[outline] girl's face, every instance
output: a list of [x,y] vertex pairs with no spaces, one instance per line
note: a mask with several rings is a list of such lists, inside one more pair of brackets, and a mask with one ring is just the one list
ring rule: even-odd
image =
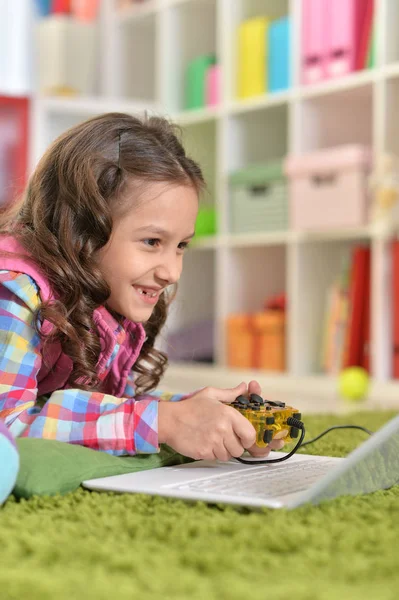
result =
[[192,187],[156,183],[148,186],[141,196],[139,204],[121,217],[114,218],[114,225],[110,241],[99,253],[99,265],[105,279],[111,289],[111,295],[107,304],[110,309],[134,322],[144,322],[148,320],[163,290],[168,286],[177,282],[181,275],[184,251],[194,234],[198,207],[198,195]]

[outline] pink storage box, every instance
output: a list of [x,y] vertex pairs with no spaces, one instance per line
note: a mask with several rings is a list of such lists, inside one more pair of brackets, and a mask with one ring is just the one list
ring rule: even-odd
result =
[[285,160],[285,170],[289,183],[289,199],[290,225],[293,230],[324,230],[343,227],[354,227],[366,224],[368,219],[368,201],[367,180],[371,167],[371,149],[358,145],[350,145],[323,150],[300,156],[291,156]]

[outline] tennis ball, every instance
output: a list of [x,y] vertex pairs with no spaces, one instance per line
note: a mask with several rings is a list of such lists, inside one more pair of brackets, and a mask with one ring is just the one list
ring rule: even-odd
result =
[[367,371],[360,367],[349,367],[341,372],[338,383],[339,385],[339,393],[346,399],[352,401],[360,401],[364,400],[367,394],[369,385],[369,377]]

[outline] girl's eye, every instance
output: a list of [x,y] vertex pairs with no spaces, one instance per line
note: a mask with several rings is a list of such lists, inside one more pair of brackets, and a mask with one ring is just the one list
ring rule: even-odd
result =
[[178,249],[183,250],[187,249],[189,245],[189,243],[187,242],[182,242],[178,245]]
[[144,244],[145,244],[151,247],[156,247],[160,244],[160,240],[156,238],[151,238],[143,240]]

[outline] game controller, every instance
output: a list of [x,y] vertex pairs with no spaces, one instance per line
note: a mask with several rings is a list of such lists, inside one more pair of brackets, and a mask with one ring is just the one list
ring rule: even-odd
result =
[[251,394],[249,398],[242,396],[238,396],[234,402],[230,404],[251,422],[256,431],[256,445],[259,447],[265,447],[274,439],[282,439],[286,444],[299,437],[301,425],[301,414],[294,407],[286,406],[284,402],[265,400],[257,394]]

